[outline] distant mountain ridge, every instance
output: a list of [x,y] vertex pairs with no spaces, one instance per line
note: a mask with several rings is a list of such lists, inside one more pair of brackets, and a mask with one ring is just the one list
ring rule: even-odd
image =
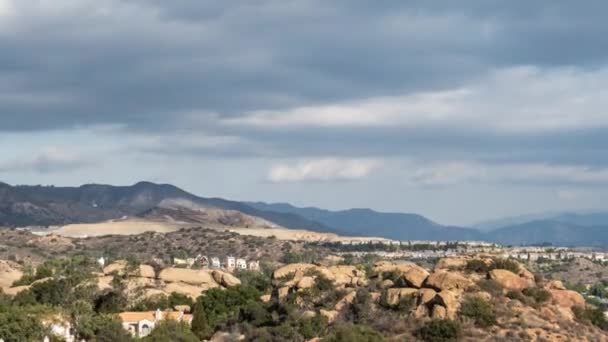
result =
[[122,218],[126,216],[158,220],[166,219],[197,224],[211,222],[231,226],[281,227],[333,233],[350,236],[366,236],[383,237],[398,240],[481,240],[507,244],[527,244],[546,243],[569,246],[595,246],[608,248],[608,213],[603,212],[580,214],[560,213],[547,218],[533,216],[502,220],[495,221],[488,231],[464,227],[443,226],[419,214],[399,213],[383,213],[368,209],[355,209],[332,211],[312,207],[299,208],[286,203],[270,204],[259,202],[242,202],[216,198],[199,197],[172,185],[140,182],[131,186],[120,186],[89,184],[77,187],[31,186],[13,186],[0,182],[0,226],[10,227],[63,225],[75,223],[93,223]]
[[259,202],[247,202],[251,206],[261,210],[290,213],[295,214],[320,223],[331,228],[335,232],[343,235],[360,236],[379,236],[397,240],[480,240],[483,236],[479,231],[468,228],[443,226],[417,214],[401,213],[383,213],[368,209],[353,209],[338,211],[331,211],[312,207],[300,208],[284,203],[270,204]]

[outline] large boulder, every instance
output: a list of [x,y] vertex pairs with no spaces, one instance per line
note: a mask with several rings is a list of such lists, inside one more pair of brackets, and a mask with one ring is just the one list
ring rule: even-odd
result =
[[196,270],[176,268],[166,268],[161,271],[159,275],[159,279],[165,282],[170,283],[179,282],[192,285],[202,285],[216,287],[219,285],[208,272],[201,270]]
[[[124,275],[125,271],[128,267],[128,262],[125,260],[118,260],[106,266],[103,270],[103,274],[107,276],[113,275],[115,274]],[[156,273],[153,267],[149,265],[142,264],[142,265],[137,266],[137,268],[130,272],[129,276],[141,277],[153,279],[156,277]]]
[[429,288],[425,288],[418,290],[417,296],[418,298],[418,304],[421,305],[425,305],[433,301],[433,300],[437,294],[438,293],[434,290]]
[[421,288],[425,281],[429,275],[429,272],[422,267],[416,266],[408,270],[403,276],[406,282],[409,286],[417,288]]
[[236,286],[241,285],[241,281],[238,278],[231,274],[227,272],[223,272],[218,270],[213,270],[211,273],[214,280],[219,284],[225,287],[232,287]]
[[418,293],[418,289],[412,288],[389,288],[386,293],[386,303],[390,305],[397,305],[403,299],[409,297],[414,297]]
[[365,278],[365,272],[358,269],[354,266],[340,266],[332,266],[327,269],[333,274],[335,281],[334,279],[336,285],[348,285],[346,286],[352,285],[356,286],[359,279]]
[[455,319],[460,308],[460,303],[458,294],[447,290],[445,290],[438,293],[435,299],[439,305],[445,307],[446,311],[446,317],[449,319]]
[[552,280],[545,285],[545,289],[550,290],[565,290],[567,289],[563,283],[561,282],[563,281],[556,280]]
[[193,299],[197,298],[210,289],[218,287],[217,283],[210,284],[206,284],[194,285],[186,283],[180,282],[173,282],[166,284],[162,290],[167,293],[171,293],[175,292],[181,294],[191,297]]
[[434,319],[442,320],[447,318],[447,311],[445,307],[440,305],[434,305],[432,309],[431,317]]
[[321,309],[320,312],[321,315],[327,318],[327,319],[329,323],[333,323],[337,318],[339,314],[339,312],[335,310],[327,310]]
[[494,269],[489,272],[489,277],[493,280],[500,284],[504,288],[510,290],[522,290],[526,288],[533,287],[535,284],[528,279],[521,277],[514,273],[510,271],[502,269]]
[[315,280],[313,277],[307,276],[303,276],[298,282],[296,286],[299,289],[307,289],[311,288],[315,286]]
[[347,306],[352,304],[355,299],[357,294],[354,291],[347,294],[335,305],[334,310],[338,311],[342,311]]
[[443,271],[444,270],[439,270],[432,273],[426,280],[425,287],[429,287],[439,291],[446,290],[454,290],[463,291],[467,289],[473,285],[473,282],[461,274],[460,273]]
[[583,296],[577,292],[569,290],[560,290],[551,289],[547,290],[551,293],[553,303],[561,307],[570,308],[575,306],[579,306],[584,307],[585,305],[585,300]]

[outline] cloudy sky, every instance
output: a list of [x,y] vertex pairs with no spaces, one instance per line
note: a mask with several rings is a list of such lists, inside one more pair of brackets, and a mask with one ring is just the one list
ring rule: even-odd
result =
[[0,180],[13,184],[77,185],[84,183],[130,184],[142,180],[172,183],[197,194],[245,200],[281,201],[330,208],[369,207],[380,210],[421,213],[441,223],[466,224],[489,218],[545,211],[602,209],[608,197],[608,27],[605,21],[606,1],[467,1],[261,0],[210,1],[200,0],[0,0]]

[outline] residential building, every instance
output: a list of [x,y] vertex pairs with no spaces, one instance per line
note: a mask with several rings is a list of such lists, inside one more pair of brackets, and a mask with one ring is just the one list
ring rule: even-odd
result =
[[212,257],[211,260],[211,267],[216,268],[220,268],[221,266],[220,259],[217,257]]
[[224,263],[225,268],[230,269],[234,269],[236,266],[236,260],[235,258],[231,256],[227,256],[225,260],[225,265]]
[[236,259],[236,268],[240,270],[247,270],[247,261],[245,259],[239,258],[240,259]]
[[250,271],[254,271],[256,272],[260,271],[260,266],[259,261],[250,261],[248,266]]
[[156,311],[136,312],[123,312],[118,315],[122,322],[123,328],[128,331],[133,337],[142,338],[149,335],[157,324],[163,320],[170,319],[180,322],[184,322],[191,324],[193,316],[180,311],[162,311],[157,309]]

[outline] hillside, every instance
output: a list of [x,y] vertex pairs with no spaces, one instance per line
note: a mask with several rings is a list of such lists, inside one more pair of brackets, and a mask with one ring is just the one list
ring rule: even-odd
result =
[[608,225],[604,226],[581,226],[570,223],[551,220],[542,220],[506,227],[490,232],[485,235],[486,239],[504,244],[520,245],[521,244],[532,244],[549,243],[561,246],[579,246],[602,247],[608,246]]
[[[36,225],[43,226],[101,222],[126,216],[150,215],[155,209],[162,210],[181,208],[196,210],[214,209],[236,211],[244,215],[249,215],[246,219],[252,222],[259,218],[287,228],[304,228],[321,231],[327,230],[322,225],[291,214],[264,211],[253,208],[243,203],[214,198],[199,197],[171,185],[141,182],[131,186],[117,186],[90,184],[77,187],[32,186],[11,186],[0,182],[0,226],[29,226]],[[225,216],[235,215],[229,213]]]
[[295,214],[320,223],[330,228],[335,232],[339,234],[357,236],[378,236],[398,240],[477,240],[482,238],[482,234],[473,229],[443,226],[432,221],[420,215],[403,213],[383,213],[368,209],[354,209],[339,211],[332,211],[315,208],[299,208],[286,204],[269,204],[257,202],[248,204],[260,210]]

